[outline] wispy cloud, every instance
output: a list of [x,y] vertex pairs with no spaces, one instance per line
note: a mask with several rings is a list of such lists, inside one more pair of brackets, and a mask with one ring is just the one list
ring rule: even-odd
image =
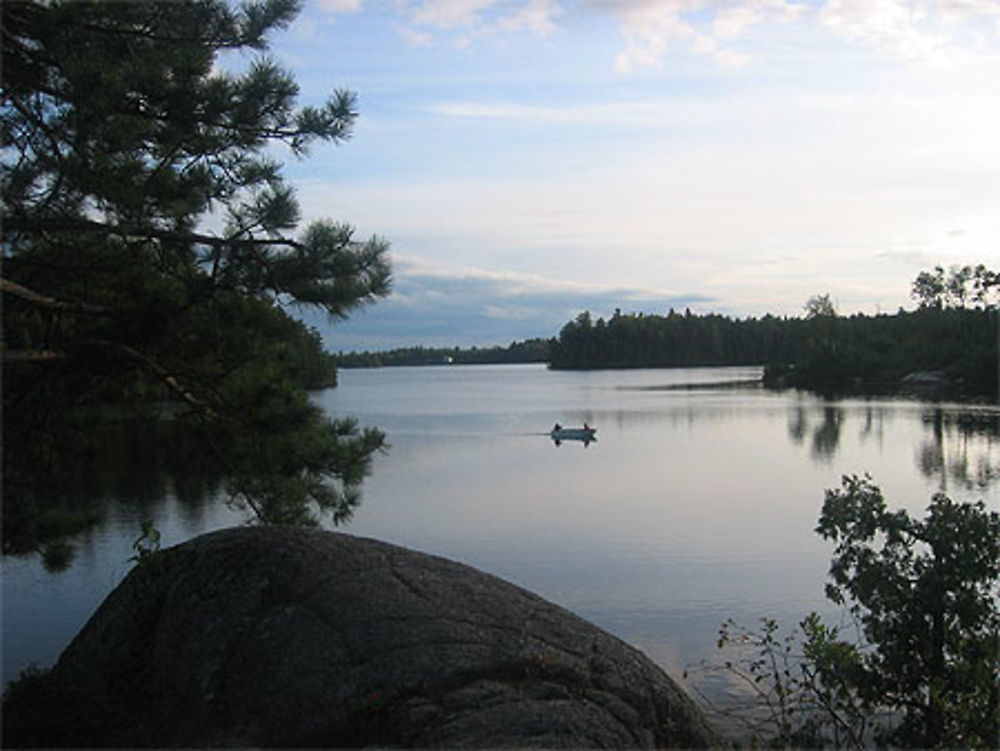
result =
[[829,0],[818,12],[819,22],[842,37],[908,60],[932,64],[941,64],[982,53],[990,42],[995,43],[1000,32],[1000,4],[987,0]]
[[457,101],[436,103],[428,106],[429,112],[447,117],[511,122],[540,125],[591,125],[600,124],[605,127],[613,124],[622,127],[637,127],[661,125],[679,116],[689,119],[691,114],[679,115],[681,103],[677,100],[644,98],[640,100],[590,102],[542,105],[495,101]]
[[558,28],[557,20],[565,14],[562,6],[555,0],[530,0],[526,4],[505,17],[501,17],[498,22],[498,27],[505,31],[527,30],[541,36],[546,36],[555,32]]
[[362,0],[318,0],[320,9],[326,12],[338,14],[341,13],[352,13],[360,11],[362,7]]
[[616,69],[624,74],[638,67],[660,66],[673,48],[709,57],[722,67],[740,67],[751,61],[751,55],[728,45],[754,25],[790,20],[800,14],[802,7],[783,0],[747,0],[720,7],[710,0],[591,0],[592,7],[617,17],[627,47],[617,56]]
[[[753,61],[759,50],[751,45],[740,47],[741,41],[759,28],[793,23],[806,24],[845,41],[912,62],[937,65],[995,55],[1000,32],[1000,4],[994,0],[823,0],[813,3],[800,0],[600,0],[579,0],[568,8],[557,0],[419,0],[401,0],[396,11],[409,34],[426,45],[433,37],[433,32],[454,35],[460,45],[472,44],[476,38],[501,33],[528,32],[545,37],[564,27],[566,21],[587,13],[603,15],[617,20],[624,43],[615,60],[616,69],[624,73],[664,64],[671,52],[704,56],[724,68],[741,67]],[[332,13],[357,12],[364,0],[317,0],[319,9]]]
[[[422,39],[433,38],[432,32],[440,32],[458,34],[457,41],[460,46],[467,46],[477,38],[502,33],[528,32],[538,36],[546,36],[558,30],[558,19],[565,14],[558,0],[526,0],[517,3],[501,2],[497,0],[422,0],[422,2],[401,5],[401,13],[411,34],[417,34]],[[335,2],[349,2],[352,0],[331,0]]]
[[484,12],[496,4],[498,0],[425,0],[411,11],[409,16],[412,23],[425,26],[432,26],[447,30],[459,27],[467,27],[481,22]]

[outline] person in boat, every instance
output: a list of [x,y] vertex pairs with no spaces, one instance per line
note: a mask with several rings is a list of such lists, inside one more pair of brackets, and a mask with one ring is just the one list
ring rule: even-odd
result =
[[591,429],[586,421],[585,423],[584,421],[583,426],[584,431],[589,432]]
[[553,431],[557,432],[561,430],[563,428],[562,427],[557,421],[554,426]]

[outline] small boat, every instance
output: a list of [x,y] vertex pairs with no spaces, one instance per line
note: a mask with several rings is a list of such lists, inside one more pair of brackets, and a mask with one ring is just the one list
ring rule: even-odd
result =
[[564,427],[557,425],[550,432],[550,436],[553,441],[559,442],[563,440],[574,440],[587,442],[596,441],[596,435],[597,429],[586,425],[582,427]]

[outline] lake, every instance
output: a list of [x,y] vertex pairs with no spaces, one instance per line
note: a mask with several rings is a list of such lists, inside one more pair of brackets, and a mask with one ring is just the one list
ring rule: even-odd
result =
[[[837,615],[822,594],[832,546],[813,532],[826,488],[839,487],[842,474],[870,473],[891,504],[919,514],[935,492],[943,490],[956,500],[982,500],[1000,510],[1000,410],[995,406],[928,403],[904,398],[827,400],[801,393],[762,390],[759,367],[613,371],[551,371],[536,365],[341,370],[339,387],[313,395],[318,405],[385,430],[391,448],[376,458],[359,510],[345,530],[458,560],[526,587],[588,619],[639,648],[676,677],[702,660],[715,658],[718,626],[729,617],[750,625],[766,615],[791,625],[811,610]],[[9,680],[28,664],[50,665],[96,607],[129,570],[132,543],[143,519],[153,518],[166,545],[245,520],[219,498],[183,498],[162,478],[153,488],[134,483],[108,498],[104,521],[81,539],[71,569],[52,575],[34,558],[3,560],[3,679]],[[555,442],[547,435],[553,424],[580,425],[585,421],[598,429],[596,443]]]

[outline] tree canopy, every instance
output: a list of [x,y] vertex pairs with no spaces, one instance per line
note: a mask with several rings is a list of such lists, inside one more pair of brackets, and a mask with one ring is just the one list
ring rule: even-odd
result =
[[912,284],[911,296],[918,301],[921,308],[963,308],[970,304],[984,306],[996,305],[1000,288],[1000,273],[992,271],[980,264],[974,267],[970,265],[952,265],[946,273],[942,266],[935,266],[933,270],[920,272]]
[[[341,143],[350,137],[357,115],[355,94],[340,89],[318,106],[296,106],[299,90],[292,76],[266,55],[268,35],[290,24],[298,11],[298,0],[248,0],[235,9],[222,0],[147,2],[13,1],[2,4],[3,62],[3,210],[4,545],[37,545],[46,479],[96,419],[95,405],[171,400],[180,419],[196,426],[205,450],[228,471],[231,493],[267,522],[313,522],[319,509],[341,521],[357,501],[357,488],[383,438],[377,430],[361,430],[351,420],[325,418],[309,401],[305,389],[334,381],[333,359],[323,351],[318,334],[288,314],[289,306],[317,307],[335,318],[389,293],[388,243],[377,237],[358,241],[351,226],[330,220],[315,221],[299,231],[300,213],[292,187],[281,177],[280,153],[302,158],[316,142]],[[218,54],[237,51],[251,55],[244,73],[225,72]]]

